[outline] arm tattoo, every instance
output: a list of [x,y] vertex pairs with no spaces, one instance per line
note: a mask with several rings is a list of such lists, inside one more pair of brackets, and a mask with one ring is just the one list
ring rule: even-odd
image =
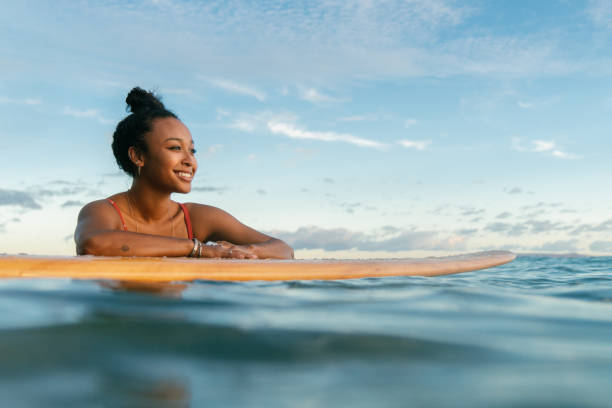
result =
[[123,245],[121,248],[122,251],[125,252],[129,251],[130,249],[128,245]]

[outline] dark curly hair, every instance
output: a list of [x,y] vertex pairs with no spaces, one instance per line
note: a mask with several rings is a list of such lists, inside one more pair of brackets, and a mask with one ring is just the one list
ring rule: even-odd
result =
[[132,113],[119,122],[113,135],[112,149],[116,160],[120,168],[133,177],[137,175],[137,167],[130,159],[128,153],[128,149],[133,146],[145,153],[148,151],[144,136],[152,130],[152,123],[155,119],[171,117],[179,119],[174,113],[166,109],[159,97],[151,92],[143,90],[139,87],[135,87],[129,93],[126,98],[127,108]]

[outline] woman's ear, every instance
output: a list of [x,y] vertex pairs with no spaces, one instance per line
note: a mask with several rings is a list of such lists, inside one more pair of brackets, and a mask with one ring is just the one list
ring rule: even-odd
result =
[[131,161],[133,162],[136,167],[140,167],[144,166],[144,155],[141,150],[134,146],[130,146],[128,149],[128,155]]

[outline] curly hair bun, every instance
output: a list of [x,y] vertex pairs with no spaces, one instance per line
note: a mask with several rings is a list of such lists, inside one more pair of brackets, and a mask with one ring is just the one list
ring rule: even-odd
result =
[[129,110],[133,113],[136,113],[148,110],[156,110],[154,109],[166,110],[163,104],[158,97],[153,94],[152,92],[146,91],[139,87],[134,87],[129,93],[126,98],[126,102],[129,106]]
[[166,109],[158,97],[151,92],[146,91],[138,87],[134,87],[129,93],[126,99],[129,109],[132,113],[127,116],[119,122],[113,135],[112,150],[119,167],[129,174],[135,177],[137,176],[137,167],[132,161],[128,153],[129,148],[133,146],[145,153],[148,151],[145,135],[153,129],[153,121],[160,118],[178,118],[174,113]]

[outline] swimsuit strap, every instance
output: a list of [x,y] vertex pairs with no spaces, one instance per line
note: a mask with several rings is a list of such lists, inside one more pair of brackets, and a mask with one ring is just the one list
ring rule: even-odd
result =
[[[182,210],[183,211],[189,239],[193,238],[192,224],[190,218],[189,213],[185,205],[181,203],[178,203]],[[107,201],[114,207],[120,218],[123,230],[128,231],[126,223],[120,210],[116,203],[111,199],[107,197]]]
[[185,205],[181,203],[177,203],[181,208],[183,210],[186,226],[187,226],[188,238],[191,239],[193,238],[193,234],[191,221],[190,218],[189,213]]
[[119,208],[113,200],[109,198],[107,198],[107,201],[114,207],[118,214],[120,218],[122,225],[122,227],[124,231],[128,231],[125,221]]

